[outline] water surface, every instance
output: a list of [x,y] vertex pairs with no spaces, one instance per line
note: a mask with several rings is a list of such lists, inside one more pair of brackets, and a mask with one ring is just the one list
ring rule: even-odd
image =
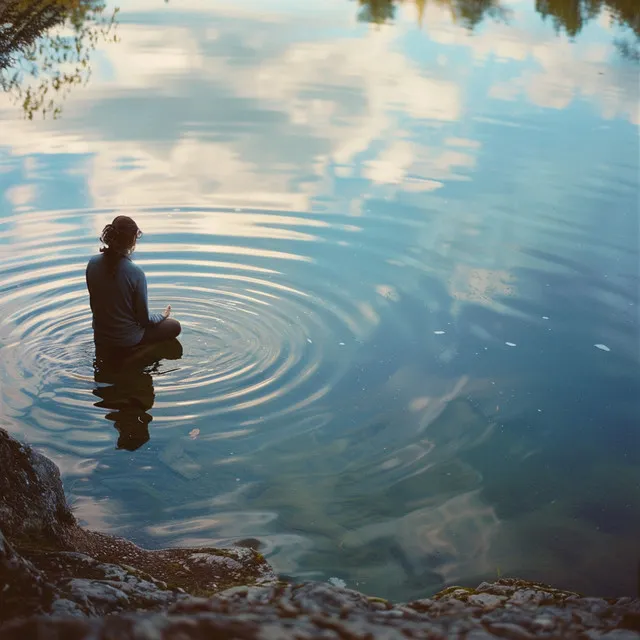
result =
[[[573,13],[562,2],[446,3],[359,3],[342,0],[235,2],[129,0],[111,21],[116,4],[81,15],[81,46],[63,60],[70,29],[44,31],[41,57],[11,61],[0,104],[0,423],[56,460],[79,519],[95,529],[127,535],[147,547],[228,543],[239,538],[256,537],[277,571],[299,579],[337,577],[369,593],[400,599],[423,596],[451,583],[467,583],[512,574],[601,595],[632,593],[640,548],[640,407],[638,279],[638,9],[612,1],[591,12]],[[134,257],[148,275],[151,303],[158,311],[169,302],[184,326],[180,349],[119,372],[96,371],[83,270],[104,225],[119,213],[133,216],[145,232]]]

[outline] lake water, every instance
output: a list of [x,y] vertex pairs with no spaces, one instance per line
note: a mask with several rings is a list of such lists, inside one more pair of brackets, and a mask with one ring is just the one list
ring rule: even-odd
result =
[[[110,24],[116,4],[80,16],[79,49],[61,47],[74,34],[68,26],[45,31],[41,52],[5,71],[0,107],[0,424],[56,460],[77,516],[94,529],[121,534],[149,547],[223,544],[255,537],[278,572],[296,579],[342,579],[351,587],[399,600],[428,595],[446,585],[516,575],[600,595],[633,594],[640,552],[639,115],[638,7],[612,0],[589,16],[581,3],[533,0],[370,3],[341,0],[127,1]],[[185,331],[171,351],[120,372],[96,369],[83,271],[104,225],[118,214],[132,215],[144,232],[134,258],[148,274],[151,305],[158,311],[170,302]]]

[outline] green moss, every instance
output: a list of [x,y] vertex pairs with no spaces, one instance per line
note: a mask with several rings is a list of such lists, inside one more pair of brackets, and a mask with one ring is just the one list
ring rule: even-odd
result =
[[374,603],[378,603],[384,605],[387,610],[392,608],[393,606],[389,601],[383,598],[375,596],[368,596],[367,599],[368,602],[373,604]]
[[459,594],[457,599],[462,601],[466,601],[470,595],[474,595],[477,594],[477,590],[472,588],[459,586],[452,586],[443,590],[436,594],[431,598],[434,600],[439,600],[443,598],[452,595],[457,593],[455,592],[465,592]]

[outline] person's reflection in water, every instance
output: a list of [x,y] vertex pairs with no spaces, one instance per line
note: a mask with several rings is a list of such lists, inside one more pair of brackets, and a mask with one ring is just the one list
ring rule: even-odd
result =
[[161,360],[177,360],[181,358],[183,351],[181,344],[176,338],[138,348],[134,350],[102,349],[96,348],[96,356],[94,362],[94,378],[97,386],[92,392],[100,399],[95,406],[111,410],[105,417],[112,422],[119,433],[116,449],[135,451],[150,439],[149,424],[153,419],[150,413],[155,400],[155,396],[152,373],[157,372]]

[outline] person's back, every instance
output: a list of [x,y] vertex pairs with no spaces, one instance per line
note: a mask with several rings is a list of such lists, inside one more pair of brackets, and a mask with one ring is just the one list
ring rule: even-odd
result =
[[111,265],[108,257],[102,253],[90,259],[85,273],[90,296],[90,303],[93,315],[93,326],[96,343],[127,347],[139,344],[144,335],[144,330],[151,320],[156,324],[163,319],[159,313],[149,318],[147,309],[140,309],[140,303],[136,304],[136,299],[146,295],[146,286],[144,272],[127,257],[122,257],[115,265]]
[[176,337],[181,331],[180,323],[169,318],[170,306],[165,310],[164,314],[150,314],[148,309],[146,277],[141,268],[132,262],[129,256],[141,234],[135,222],[126,216],[119,216],[110,224],[105,227],[101,239],[105,245],[100,254],[90,259],[86,271],[86,279],[93,318],[94,339],[97,347],[132,347],[143,343],[156,342]]

